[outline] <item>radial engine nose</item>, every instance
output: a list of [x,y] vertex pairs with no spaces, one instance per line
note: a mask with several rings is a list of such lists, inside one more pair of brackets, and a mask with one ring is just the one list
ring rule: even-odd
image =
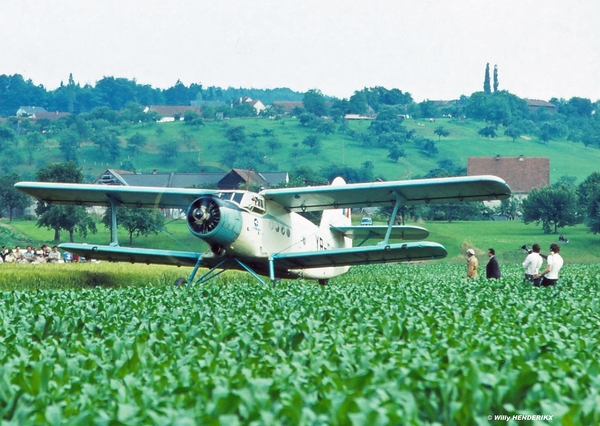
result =
[[188,209],[186,217],[189,229],[196,236],[211,244],[218,244],[219,246],[226,247],[237,239],[241,231],[242,221],[241,216],[241,212],[237,209],[224,203],[222,200],[208,196],[204,196],[195,200]]

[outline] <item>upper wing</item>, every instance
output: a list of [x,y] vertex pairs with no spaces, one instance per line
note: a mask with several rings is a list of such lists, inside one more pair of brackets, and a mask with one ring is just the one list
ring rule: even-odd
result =
[[298,269],[339,266],[350,266],[377,263],[394,263],[410,261],[439,259],[447,256],[447,250],[441,245],[434,242],[415,242],[411,243],[402,243],[383,245],[368,246],[306,252],[286,253],[276,254],[273,258],[277,268]]
[[15,187],[25,193],[48,203],[79,205],[110,205],[109,200],[114,199],[119,204],[131,207],[186,208],[198,197],[205,194],[212,194],[216,192],[211,190],[152,187],[120,186],[114,185],[53,183],[41,182],[18,182]]
[[469,176],[458,177],[382,182],[340,185],[342,186],[324,186],[278,189],[268,189],[260,192],[263,196],[274,201],[292,211],[313,211],[333,208],[375,206],[393,206],[396,200],[395,192],[399,195],[403,205],[427,203],[440,203],[470,201],[499,200],[508,198],[512,192],[505,181],[495,176]]
[[[349,238],[356,239],[384,238],[388,230],[388,226],[351,226],[341,227],[332,225],[331,229],[342,233]],[[389,239],[420,240],[426,239],[429,235],[429,231],[421,227],[413,226],[393,226]]]

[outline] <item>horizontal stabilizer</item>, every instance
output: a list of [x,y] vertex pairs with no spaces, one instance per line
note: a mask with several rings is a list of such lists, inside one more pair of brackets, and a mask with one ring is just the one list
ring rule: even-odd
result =
[[200,256],[200,253],[164,250],[122,247],[118,246],[95,245],[91,244],[64,243],[59,245],[60,249],[70,252],[89,259],[104,260],[114,262],[121,262],[170,265],[183,266],[195,266]]
[[402,243],[337,249],[306,252],[286,253],[277,254],[273,256],[275,268],[298,269],[339,266],[351,266],[376,263],[393,263],[439,259],[447,256],[447,251],[441,244],[433,242],[412,242],[410,243]]
[[[382,239],[384,238],[388,229],[388,226],[353,226],[341,227],[331,226],[331,229],[342,233],[347,237],[354,239],[360,239],[364,240],[373,238]],[[429,235],[429,231],[421,227],[413,226],[393,226],[389,239],[416,240],[421,240],[426,239]]]

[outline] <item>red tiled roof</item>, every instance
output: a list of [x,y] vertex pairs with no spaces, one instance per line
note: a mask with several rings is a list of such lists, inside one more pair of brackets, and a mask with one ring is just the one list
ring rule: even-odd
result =
[[494,175],[504,179],[511,189],[513,193],[528,193],[535,188],[540,188],[549,185],[550,181],[549,157],[507,157],[497,156],[495,157],[468,157],[467,162],[467,176],[484,175]]

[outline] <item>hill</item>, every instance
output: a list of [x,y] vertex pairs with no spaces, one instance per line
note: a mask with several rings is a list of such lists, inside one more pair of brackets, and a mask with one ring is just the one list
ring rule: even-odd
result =
[[[272,120],[261,118],[240,118],[221,121],[205,121],[205,126],[193,127],[182,122],[128,125],[119,127],[120,154],[115,161],[90,141],[83,142],[76,151],[76,155],[87,179],[94,179],[107,168],[130,168],[147,173],[153,170],[187,172],[229,170],[232,164],[222,164],[225,150],[243,150],[243,156],[251,156],[263,163],[255,167],[260,171],[290,171],[296,167],[307,166],[316,172],[334,165],[361,168],[366,161],[372,163],[374,176],[390,180],[413,178],[425,175],[442,161],[451,161],[456,168],[466,168],[468,156],[541,156],[550,158],[552,183],[564,176],[574,176],[578,184],[596,169],[600,161],[600,150],[564,140],[542,143],[537,138],[524,136],[514,142],[511,138],[502,135],[502,128],[498,131],[499,137],[486,139],[476,133],[486,124],[481,122],[466,120],[439,119],[435,121],[407,119],[403,123],[407,129],[414,130],[416,135],[433,140],[438,150],[437,154],[429,155],[414,144],[404,144],[405,156],[394,162],[388,158],[388,150],[384,148],[364,147],[358,135],[368,128],[370,121],[348,121],[349,131],[343,132],[337,130],[332,134],[317,134],[322,141],[320,152],[315,154],[301,142],[309,136],[315,134],[315,130],[302,126],[298,120],[291,118]],[[12,150],[11,158],[4,161],[4,172],[17,172],[25,179],[33,179],[36,170],[47,162],[64,162],[64,154],[59,148],[60,133],[48,138],[38,150],[28,153],[26,136],[18,137],[16,156]],[[226,130],[242,126],[247,139],[246,147],[235,147],[227,140]],[[127,139],[136,133],[146,136],[147,143],[136,155],[127,149]],[[433,130],[442,125],[450,134],[440,140]],[[178,147],[172,159],[165,154],[165,146],[171,143]]]

